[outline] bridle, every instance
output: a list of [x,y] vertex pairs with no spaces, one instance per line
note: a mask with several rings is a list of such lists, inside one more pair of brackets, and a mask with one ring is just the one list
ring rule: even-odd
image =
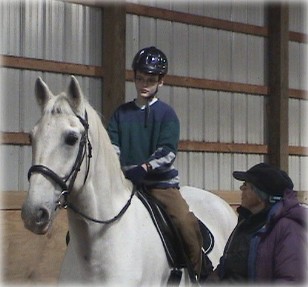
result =
[[83,184],[85,184],[89,173],[90,163],[92,156],[92,147],[91,143],[89,139],[89,127],[88,120],[87,111],[85,111],[85,120],[80,116],[76,114],[76,117],[79,119],[85,130],[80,140],[78,153],[74,164],[69,174],[63,177],[61,177],[48,167],[44,165],[35,165],[31,166],[28,172],[28,180],[30,180],[31,175],[34,173],[39,173],[45,176],[60,186],[61,190],[60,196],[56,203],[56,208],[54,209],[69,208],[75,212],[88,220],[98,223],[108,224],[113,222],[125,213],[130,204],[135,191],[133,191],[130,197],[125,205],[116,216],[108,220],[98,220],[90,217],[80,211],[73,205],[68,201],[68,197],[72,190],[78,173],[85,157],[87,154],[86,173]]
[[86,177],[85,175],[84,184],[86,182],[89,170],[90,164],[90,160],[92,156],[92,147],[88,135],[88,131],[89,129],[87,111],[85,114],[85,119],[84,119],[78,115],[76,115],[84,127],[85,131],[82,135],[79,145],[78,153],[74,164],[69,174],[63,177],[61,177],[52,170],[46,166],[42,165],[35,165],[31,166],[28,172],[28,180],[30,180],[31,175],[34,173],[39,173],[45,176],[50,179],[61,187],[61,194],[57,202],[56,208],[67,208],[68,204],[67,198],[72,190],[76,178],[86,154],[88,155]]

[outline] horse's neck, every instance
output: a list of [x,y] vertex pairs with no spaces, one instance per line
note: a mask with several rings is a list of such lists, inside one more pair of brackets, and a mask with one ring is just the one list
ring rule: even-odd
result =
[[[89,119],[89,135],[92,147],[92,155],[88,177],[85,184],[82,189],[74,199],[73,203],[76,207],[89,216],[101,220],[106,220],[112,218],[119,213],[121,209],[127,202],[131,194],[131,184],[127,181],[122,173],[118,157],[113,147],[110,142],[108,135],[95,111],[90,107],[87,108]],[[77,221],[81,221],[79,217]]]

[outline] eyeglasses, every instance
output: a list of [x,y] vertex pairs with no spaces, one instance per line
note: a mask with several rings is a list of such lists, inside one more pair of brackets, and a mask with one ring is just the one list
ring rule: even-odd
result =
[[151,86],[156,84],[156,82],[157,84],[159,80],[157,78],[153,77],[148,78],[146,79],[140,76],[136,76],[135,79],[136,82],[139,83],[146,84],[147,86]]

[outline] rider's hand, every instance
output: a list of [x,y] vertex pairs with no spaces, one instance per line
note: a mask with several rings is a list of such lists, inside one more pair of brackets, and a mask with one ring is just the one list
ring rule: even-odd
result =
[[126,171],[125,175],[127,179],[131,180],[133,184],[138,185],[140,185],[142,182],[147,173],[146,169],[143,166],[139,165],[135,167]]

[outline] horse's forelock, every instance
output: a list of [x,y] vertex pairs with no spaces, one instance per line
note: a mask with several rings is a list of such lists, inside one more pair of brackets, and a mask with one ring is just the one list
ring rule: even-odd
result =
[[50,100],[45,107],[44,112],[46,114],[74,114],[74,112],[65,93],[61,93],[61,94],[50,99]]

